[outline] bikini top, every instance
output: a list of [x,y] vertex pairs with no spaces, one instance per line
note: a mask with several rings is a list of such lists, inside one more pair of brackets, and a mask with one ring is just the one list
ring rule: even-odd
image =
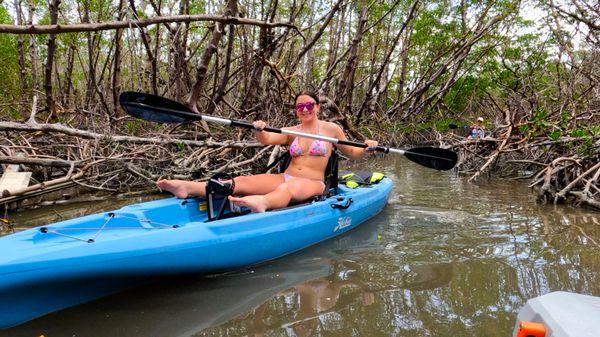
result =
[[[311,144],[309,150],[308,155],[313,156],[321,156],[323,157],[327,155],[327,151],[326,142],[319,140],[314,140]],[[302,156],[303,152],[301,147],[299,143],[298,137],[296,137],[290,146],[289,151],[292,157]],[[319,124],[317,124],[317,134],[319,134]],[[298,129],[301,130],[301,128],[299,125]]]

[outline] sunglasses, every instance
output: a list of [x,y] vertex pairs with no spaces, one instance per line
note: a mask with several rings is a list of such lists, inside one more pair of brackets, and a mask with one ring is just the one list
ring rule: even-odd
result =
[[315,102],[308,102],[306,103],[300,103],[296,105],[296,110],[299,112],[303,111],[305,107],[308,111],[312,111],[316,104]]

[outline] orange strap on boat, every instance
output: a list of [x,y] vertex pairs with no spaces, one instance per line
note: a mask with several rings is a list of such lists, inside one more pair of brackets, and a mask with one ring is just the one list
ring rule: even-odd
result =
[[518,323],[518,329],[516,337],[545,337],[546,333],[546,329],[544,325],[540,323],[530,322],[522,322],[522,321]]

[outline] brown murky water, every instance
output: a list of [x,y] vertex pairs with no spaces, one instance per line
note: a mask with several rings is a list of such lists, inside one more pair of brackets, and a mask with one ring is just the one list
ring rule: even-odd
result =
[[[528,298],[558,290],[600,295],[600,213],[563,207],[541,207],[534,204],[530,191],[521,183],[502,180],[476,187],[450,172],[441,173],[425,169],[406,161],[389,157],[368,163],[392,178],[396,184],[388,205],[382,213],[348,234],[262,266],[229,274],[207,277],[202,276],[163,280],[49,315],[12,329],[0,331],[0,336],[173,336],[510,336],[517,311]],[[57,214],[66,217],[115,208],[115,204],[97,204],[65,208],[44,209],[12,215],[21,227],[56,220]]]

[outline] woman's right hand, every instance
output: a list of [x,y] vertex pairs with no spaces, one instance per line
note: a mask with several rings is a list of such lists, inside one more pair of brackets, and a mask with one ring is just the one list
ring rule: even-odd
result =
[[261,120],[258,120],[253,122],[253,125],[255,129],[255,131],[260,132],[262,132],[263,129],[267,127],[267,123]]

